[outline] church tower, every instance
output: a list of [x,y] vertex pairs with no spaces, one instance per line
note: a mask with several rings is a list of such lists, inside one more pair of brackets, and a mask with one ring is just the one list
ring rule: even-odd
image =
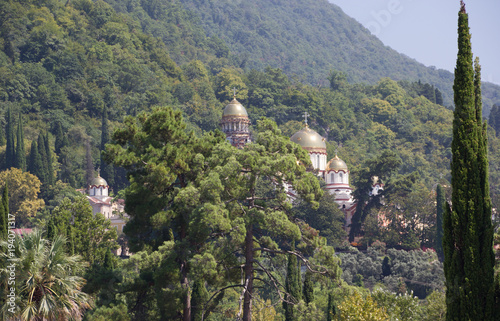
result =
[[238,148],[243,148],[245,144],[249,143],[251,142],[250,131],[249,127],[251,123],[246,110],[241,103],[236,100],[235,92],[233,99],[224,109],[221,122],[221,126],[222,130],[226,135],[227,140],[234,146]]
[[88,192],[87,192],[89,196],[102,200],[108,197],[109,186],[106,181],[105,179],[100,176],[100,169],[97,169],[98,173],[97,177],[93,178],[89,186],[88,187]]
[[309,116],[306,111],[303,117],[305,118],[305,127],[294,134],[290,139],[292,141],[300,145],[304,149],[308,151],[310,156],[311,162],[315,170],[319,170],[320,176],[325,169],[327,161],[327,153],[325,139],[315,131],[309,128],[307,121],[307,117]]

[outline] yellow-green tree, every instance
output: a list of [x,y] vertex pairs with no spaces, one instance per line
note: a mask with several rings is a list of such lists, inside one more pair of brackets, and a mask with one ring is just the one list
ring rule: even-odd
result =
[[340,304],[338,308],[339,312],[334,320],[339,321],[384,321],[388,320],[388,316],[384,308],[378,307],[369,294],[363,297],[360,293],[356,292],[348,297]]
[[37,177],[29,173],[16,168],[11,168],[0,173],[0,181],[8,183],[9,189],[9,205],[10,213],[16,216],[16,226],[20,227],[28,225],[28,219],[35,216],[38,210],[44,207],[45,204],[43,200],[38,198],[38,195],[40,191],[41,183]]

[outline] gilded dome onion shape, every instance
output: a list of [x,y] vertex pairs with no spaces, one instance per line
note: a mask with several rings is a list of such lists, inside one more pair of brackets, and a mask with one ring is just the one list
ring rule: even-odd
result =
[[342,160],[336,155],[336,156],[329,161],[326,168],[326,171],[335,171],[337,172],[342,170],[343,171],[347,172],[348,170],[348,168],[345,162]]
[[228,116],[237,116],[248,117],[247,111],[246,110],[241,103],[234,98],[225,108],[223,112],[223,117]]
[[93,186],[108,186],[106,180],[98,175],[97,177],[93,178],[90,185]]
[[295,133],[290,139],[294,142],[298,144],[305,149],[309,151],[316,150],[322,150],[326,151],[326,146],[325,139],[315,131],[307,126]]

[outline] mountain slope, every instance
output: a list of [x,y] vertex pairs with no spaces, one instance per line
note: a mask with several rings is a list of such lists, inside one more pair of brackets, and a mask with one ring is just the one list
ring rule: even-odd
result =
[[[315,85],[328,85],[327,77],[331,69],[346,72],[350,82],[363,82],[374,83],[384,76],[396,80],[419,80],[435,85],[444,93],[444,104],[451,106],[453,98],[452,90],[453,74],[445,70],[427,67],[413,59],[386,46],[359,23],[345,14],[339,7],[324,0],[249,0],[245,1],[223,0],[202,1],[198,0],[181,0],[187,9],[197,13],[204,28],[209,36],[216,35],[227,43],[232,53],[238,56],[243,67],[261,69],[268,65],[281,68],[289,75],[295,74],[302,80]],[[485,115],[488,115],[492,104],[499,102],[500,87],[490,84],[484,88]]]

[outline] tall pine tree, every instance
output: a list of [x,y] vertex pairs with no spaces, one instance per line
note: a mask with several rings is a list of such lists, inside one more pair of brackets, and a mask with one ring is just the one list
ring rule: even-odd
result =
[[48,132],[44,135],[45,150],[47,161],[47,173],[46,171],[47,179],[47,184],[52,185],[53,185],[55,180],[53,170],[53,162],[52,153],[50,148]]
[[24,132],[22,122],[22,116],[20,112],[19,116],[19,120],[17,132],[17,143],[15,157],[15,167],[24,171],[26,171],[26,158],[24,144]]
[[11,108],[9,107],[7,111],[6,124],[6,145],[5,164],[5,168],[8,169],[15,166],[15,155],[14,132],[14,122],[12,116]]
[[444,209],[446,201],[444,191],[441,185],[438,183],[436,190],[436,208],[437,212],[436,219],[436,241],[435,248],[438,258],[442,262],[444,258],[443,247],[443,219]]
[[468,22],[468,17],[462,0],[458,23],[458,52],[454,85],[454,97],[455,107],[453,125],[452,158],[451,166],[452,176],[452,208],[446,206],[444,221],[444,231],[443,248],[445,256],[444,265],[446,284],[447,320],[493,320],[493,288],[494,272],[493,231],[491,220],[491,201],[489,196],[486,124],[482,122],[480,79],[480,67],[476,60],[475,73],[473,66],[471,44]]

